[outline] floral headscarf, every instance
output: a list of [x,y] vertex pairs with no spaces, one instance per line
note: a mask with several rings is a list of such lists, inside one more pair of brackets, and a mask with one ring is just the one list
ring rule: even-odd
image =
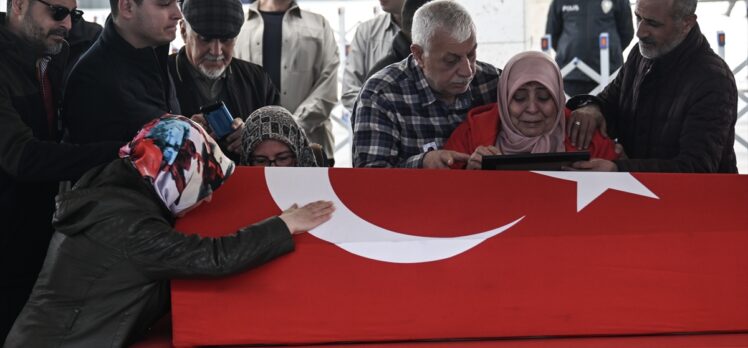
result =
[[287,145],[291,151],[295,154],[297,159],[296,164],[297,167],[317,167],[313,150],[309,147],[309,142],[304,132],[298,125],[293,118],[292,114],[284,108],[279,106],[265,106],[253,112],[249,117],[243,132],[242,143],[242,151],[240,163],[243,165],[249,165],[250,158],[255,149],[262,141],[270,139],[279,141]]
[[224,155],[217,144],[205,131],[202,127],[185,117],[167,114],[146,124],[131,142],[122,147],[119,153],[119,157],[129,159],[138,172],[152,184],[156,192],[170,211],[175,215],[193,206],[198,202],[207,197],[216,189],[233,173],[234,163]]

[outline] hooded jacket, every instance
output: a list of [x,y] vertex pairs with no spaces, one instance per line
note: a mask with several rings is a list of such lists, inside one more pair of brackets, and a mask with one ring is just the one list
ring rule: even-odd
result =
[[[7,28],[4,14],[0,13],[0,94],[0,220],[3,226],[0,230],[0,291],[9,288],[26,287],[30,291],[42,265],[52,231],[51,222],[54,209],[54,198],[58,189],[58,181],[77,179],[88,169],[117,157],[118,143],[102,143],[85,146],[58,143],[60,132],[54,127],[50,129],[40,90],[36,69],[37,54],[29,49],[29,45]],[[53,59],[49,64],[48,71],[55,103],[61,99],[61,79],[64,63],[64,59]],[[65,48],[59,56],[64,58],[66,52]]]
[[72,190],[59,196],[54,221],[56,232],[52,239],[45,264],[33,292],[6,341],[6,347],[121,347],[142,336],[157,319],[164,315],[169,307],[168,279],[177,277],[222,276],[257,266],[293,250],[294,245],[289,230],[280,218],[275,217],[242,229],[229,236],[218,238],[202,238],[196,235],[185,235],[173,229],[173,218],[150,184],[146,182],[128,160],[121,159],[89,171]]

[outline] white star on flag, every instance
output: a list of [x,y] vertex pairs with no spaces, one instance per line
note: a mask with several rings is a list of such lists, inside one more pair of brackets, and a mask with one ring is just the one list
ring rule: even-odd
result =
[[565,180],[577,182],[577,212],[579,212],[601,195],[609,189],[635,194],[652,198],[659,199],[659,197],[653,193],[644,185],[628,172],[614,173],[590,172],[577,172],[573,171],[565,172],[557,172],[535,171],[533,173]]

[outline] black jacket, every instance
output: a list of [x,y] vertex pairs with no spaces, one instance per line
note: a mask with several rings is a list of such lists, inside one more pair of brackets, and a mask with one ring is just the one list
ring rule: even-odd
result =
[[737,118],[737,89],[733,74],[725,62],[713,52],[697,25],[690,32],[682,43],[666,55],[653,60],[644,58],[641,54],[638,45],[633,48],[617,77],[599,96],[603,103],[603,112],[607,120],[609,134],[618,138],[630,160],[616,160],[620,171],[737,173],[736,158],[734,150],[735,126]]
[[31,296],[6,340],[6,347],[121,347],[141,337],[155,321],[166,313],[169,307],[168,278],[227,275],[260,265],[278,256],[293,251],[294,245],[289,230],[280,218],[275,217],[237,231],[234,235],[218,238],[205,238],[180,233],[173,229],[173,218],[153,189],[126,160],[116,160],[110,164],[91,170],[78,182],[73,190],[58,197],[58,208],[54,220],[56,231],[52,239],[46,261]]
[[[261,107],[269,105],[279,105],[280,100],[277,88],[273,84],[269,76],[261,66],[235,58],[233,58],[226,72],[223,91],[226,96],[223,101],[233,116],[246,120],[251,113]],[[169,71],[174,83],[181,110],[184,115],[189,117],[199,112],[200,107],[217,102],[212,100],[205,100],[198,91],[189,71],[190,66],[184,47],[176,54],[172,54],[169,58]]]
[[[60,133],[55,129],[50,132],[37,78],[36,67],[37,55],[28,49],[28,45],[6,28],[4,14],[0,13],[0,86],[0,220],[3,226],[0,231],[0,288],[28,285],[30,289],[42,264],[52,230],[51,223],[54,206],[54,198],[58,189],[58,181],[77,179],[88,169],[117,157],[118,143],[108,143],[79,146],[58,143]],[[51,60],[48,70],[56,103],[60,99],[61,81],[64,59]]]
[[392,41],[391,47],[387,55],[374,64],[370,70],[365,80],[388,65],[402,61],[411,54],[410,48],[411,44],[411,40],[401,31],[399,31]]
[[137,49],[124,40],[117,32],[111,17],[107,19],[103,33],[75,66],[69,77],[63,107],[63,123],[68,131],[72,142],[81,144],[105,140],[119,141],[123,143],[131,140],[144,124],[167,113],[179,113],[179,107],[168,74],[167,64],[169,44],[154,49],[149,47]]
[[[623,61],[622,52],[630,43],[634,35],[631,10],[629,0],[553,0],[549,9],[546,27],[546,33],[551,34],[552,45],[556,53],[556,61],[561,69],[567,65],[573,58],[577,57],[596,71],[600,72],[600,60],[599,33],[608,32],[609,40],[610,73],[621,67]],[[588,76],[577,69],[564,76],[564,80],[573,80],[592,81]]]
[[93,44],[98,38],[103,30],[103,28],[98,24],[81,19],[80,21],[72,24],[72,28],[68,34],[67,40],[70,47],[68,61],[65,70],[63,81],[66,81],[74,65],[80,58]]

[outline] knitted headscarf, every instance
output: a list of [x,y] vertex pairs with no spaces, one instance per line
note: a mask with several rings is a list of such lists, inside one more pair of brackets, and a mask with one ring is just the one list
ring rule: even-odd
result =
[[[509,60],[500,78],[498,88],[498,103],[501,122],[498,143],[504,154],[529,153],[564,152],[565,128],[564,106],[565,100],[561,74],[557,65],[546,53],[530,51],[517,54]],[[522,134],[512,123],[508,108],[509,102],[516,91],[527,82],[537,82],[546,87],[552,96],[557,108],[557,113],[554,127],[549,131],[537,137],[528,137]]]
[[130,160],[139,173],[152,184],[156,192],[169,210],[175,215],[193,206],[198,202],[207,197],[215,190],[233,173],[234,163],[224,155],[217,144],[205,131],[202,127],[185,117],[167,114],[146,124],[138,133],[134,139],[120,149],[119,156]]
[[313,150],[309,147],[309,142],[304,132],[298,125],[293,118],[292,114],[284,108],[279,106],[265,106],[253,112],[249,117],[243,132],[242,143],[241,165],[249,165],[251,157],[255,149],[262,141],[270,139],[276,140],[281,142],[288,146],[291,151],[296,155],[296,167],[316,167],[317,163],[314,156]]

